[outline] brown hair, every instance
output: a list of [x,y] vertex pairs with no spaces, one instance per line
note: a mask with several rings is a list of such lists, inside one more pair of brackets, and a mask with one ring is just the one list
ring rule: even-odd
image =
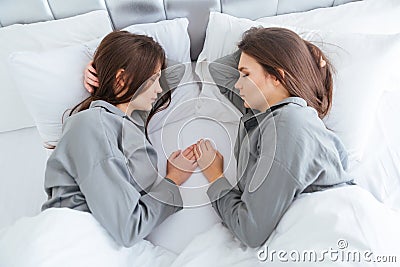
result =
[[[301,97],[306,101],[308,105],[316,109],[320,118],[325,117],[331,108],[333,87],[332,67],[329,61],[320,49],[313,44],[303,39],[293,31],[283,28],[272,27],[270,28],[252,28],[245,32],[241,41],[238,45],[239,49],[243,52],[254,58],[258,63],[262,65],[265,71],[278,79],[291,96]],[[279,70],[284,70],[284,75],[282,76]]]
[[[114,105],[130,102],[132,98],[141,86],[154,74],[157,66],[161,65],[161,69],[164,69],[166,64],[165,53],[161,46],[150,37],[131,33],[127,31],[114,31],[109,34],[102,40],[95,53],[93,60],[93,66],[96,70],[99,83],[99,87],[95,88],[91,96],[84,100],[73,108],[70,113],[70,116],[75,113],[88,109],[92,101],[99,100],[103,100]],[[171,93],[169,90],[161,96],[155,104],[150,112],[145,125],[145,135],[148,140],[148,135],[147,128],[149,121],[154,114],[164,109],[169,105],[171,98]],[[118,78],[121,79],[125,78],[125,84],[123,88],[116,86],[120,83],[116,80],[117,73],[120,69],[124,69],[123,77]]]

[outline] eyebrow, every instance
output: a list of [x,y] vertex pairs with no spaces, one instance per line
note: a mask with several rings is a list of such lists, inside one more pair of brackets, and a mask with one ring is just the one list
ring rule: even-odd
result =
[[241,71],[248,68],[244,67],[241,67],[237,70]]

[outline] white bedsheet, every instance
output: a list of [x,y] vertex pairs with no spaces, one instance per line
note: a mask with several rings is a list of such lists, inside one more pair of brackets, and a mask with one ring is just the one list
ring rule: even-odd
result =
[[[35,215],[39,213],[41,205],[46,197],[43,188],[43,183],[46,154],[41,145],[40,139],[35,128],[30,128],[12,132],[0,133],[0,146],[2,150],[0,157],[1,180],[0,195],[0,229],[11,224],[21,217]],[[370,142],[367,155],[357,168],[351,171],[363,187],[367,188],[379,200],[399,210],[400,196],[400,171],[399,167],[400,157],[400,145],[398,137],[400,133],[400,126],[397,122],[397,115],[400,108],[397,103],[399,92],[387,92],[383,97],[380,107],[375,119],[375,129],[369,138]],[[154,230],[148,238],[151,242],[177,254],[182,252],[176,262],[181,262],[182,257],[186,258],[194,253],[196,249],[195,240],[201,240],[208,237],[233,238],[225,235],[227,230],[218,226],[220,220],[210,205],[201,205],[205,199],[206,181],[201,173],[195,173],[181,191],[183,196],[185,207],[182,211],[172,216]],[[201,137],[213,139],[225,157],[225,165],[229,166],[226,173],[228,178],[233,182],[235,171],[235,160],[229,161],[232,146],[227,144],[225,138],[225,128],[229,132],[233,141],[236,134],[236,126],[232,124],[221,124],[211,121],[201,118],[194,120],[188,118],[168,125],[150,135],[151,140],[160,154],[158,166],[161,174],[165,174],[166,157],[163,153],[161,142],[165,144],[164,149],[167,156],[173,151],[179,148],[183,149]],[[397,230],[384,224],[392,220],[398,223],[397,216],[392,214],[387,216],[382,225],[377,224],[375,229],[384,232]],[[311,239],[301,235],[305,230],[294,225],[292,229],[297,229],[298,233],[292,236],[288,235],[287,240],[297,240],[306,243]],[[3,239],[4,231],[0,241],[9,244],[23,239],[17,233],[13,239],[10,234],[7,239]],[[320,201],[315,197],[314,202],[310,201],[304,202],[303,212],[312,208]],[[374,204],[376,208],[374,212],[379,216],[386,212],[386,207]],[[201,258],[201,245],[197,249],[198,255],[193,258],[193,262],[207,261]],[[220,235],[212,234],[208,229],[216,229],[220,227]],[[354,221],[349,221],[346,226],[350,229],[358,229],[353,225]],[[363,219],[367,222],[375,223],[374,218],[370,216]],[[67,252],[75,246],[73,242],[64,248]],[[39,216],[32,218],[32,223],[40,223]],[[218,244],[217,240],[210,239],[209,245]],[[28,246],[35,249],[35,242]],[[334,246],[336,241],[332,241],[329,245]],[[187,122],[185,128],[180,129]],[[298,219],[304,218],[300,214]]]
[[113,239],[95,219],[90,213],[81,212],[65,208],[54,208],[45,211],[37,216],[21,219],[8,228],[3,229],[0,233],[0,266],[9,267],[83,267],[94,266],[99,267],[122,266],[147,266],[158,267],[170,266],[176,255],[160,247],[155,247],[149,242],[144,240],[129,248],[118,246]]
[[[371,194],[357,186],[348,186],[316,193],[301,195],[290,207],[265,245],[261,247],[267,254],[259,253],[259,249],[244,248],[240,244],[225,227],[218,223],[193,239],[180,255],[176,255],[161,247],[157,247],[144,240],[129,249],[118,246],[108,234],[89,213],[80,212],[67,209],[51,209],[35,217],[22,219],[9,228],[3,229],[0,233],[0,266],[12,266],[16,267],[29,266],[41,267],[46,266],[114,266],[118,267],[133,266],[151,267],[158,266],[191,267],[203,266],[252,267],[264,264],[268,266],[358,266],[366,266],[367,261],[371,261],[368,266],[383,266],[373,262],[379,256],[396,256],[397,264],[384,263],[385,266],[397,266],[400,259],[400,248],[397,243],[400,238],[400,213],[393,211],[376,200]],[[320,259],[325,255],[324,260],[313,264],[307,258],[295,263],[291,260],[306,252],[315,255],[311,260]],[[286,263],[278,259],[276,252],[272,258],[272,251],[287,251],[286,256],[280,256]],[[324,250],[339,251],[334,254],[324,254]]]
[[[166,125],[161,129],[149,135],[153,145],[158,152],[158,169],[161,176],[166,175],[166,164],[168,156],[174,151],[185,148],[202,138],[207,138],[212,141],[224,156],[224,168],[227,179],[233,184],[235,184],[236,178],[236,161],[233,155],[233,147],[236,137],[237,125],[233,123],[220,123],[211,119],[202,117],[190,117],[173,123],[168,123],[169,118],[166,118]],[[184,209],[166,219],[164,222],[154,229],[147,239],[156,245],[162,246],[176,253],[180,253],[189,243],[196,236],[221,220],[220,219],[209,202],[206,192],[208,188],[208,182],[202,173],[197,169],[195,173],[180,188],[183,201]]]
[[[261,254],[259,249],[240,248],[239,242],[220,224],[215,226],[205,233],[197,237],[178,257],[174,263],[173,267],[216,266],[257,266],[262,263],[269,266],[384,266],[373,262],[379,256],[396,256],[397,263],[391,264],[385,263],[385,266],[398,266],[400,261],[400,248],[398,244],[400,237],[400,230],[398,226],[400,222],[400,213],[390,209],[379,202],[369,193],[357,186],[350,186],[309,194],[304,194],[296,200],[282,218],[278,226],[266,243],[261,249],[268,254]],[[322,254],[324,250],[338,251],[336,256],[325,255],[325,260],[313,264],[309,261],[293,262],[296,256],[290,252],[295,250],[301,255],[306,251],[315,251],[316,259],[322,259]],[[360,260],[346,257],[342,261],[342,253],[352,252],[361,252]],[[286,257],[281,255],[282,261],[275,254],[273,259],[271,255],[272,251],[287,251]],[[367,250],[372,253],[364,257]],[[258,255],[260,255],[263,261],[258,260]],[[347,263],[346,259],[352,260]]]
[[379,106],[378,111],[373,119],[374,121],[374,126],[368,137],[368,141],[362,161],[351,170],[352,175],[358,184],[370,192],[380,201],[393,208],[400,210],[400,120],[399,122],[400,106],[397,101],[400,97],[400,92],[390,91],[386,91],[379,100]]
[[11,224],[20,217],[27,216],[32,216],[39,213],[42,203],[46,200],[46,195],[44,191],[44,172],[47,157],[38,133],[36,127],[32,127],[14,131],[0,133],[0,185],[0,229]]

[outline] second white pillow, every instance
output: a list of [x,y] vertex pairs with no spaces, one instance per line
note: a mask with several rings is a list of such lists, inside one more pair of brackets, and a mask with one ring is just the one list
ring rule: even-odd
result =
[[[398,87],[396,70],[400,69],[399,62],[392,59],[400,57],[400,35],[375,35],[327,32],[290,28],[295,31],[306,39],[312,41],[324,51],[332,62],[336,70],[334,78],[334,96],[332,110],[324,121],[327,126],[339,135],[348,150],[350,161],[361,160],[366,140],[366,134],[371,128],[372,116],[377,108],[377,102],[384,89]],[[199,57],[196,70],[203,80],[213,82],[208,70],[208,63],[235,51],[243,33],[249,28],[257,26],[269,27],[274,26],[280,26],[253,21],[246,19],[240,19],[229,15],[211,12],[204,47]],[[205,85],[201,93],[197,113],[203,116],[209,116],[227,122],[237,121],[237,114],[228,109],[220,110],[231,104],[219,91],[216,86]],[[216,99],[225,104],[218,107],[207,105],[207,98]]]
[[[19,52],[11,55],[9,62],[12,69],[14,79],[34,120],[45,146],[49,145],[53,146],[57,144],[62,132],[62,120],[64,112],[78,104],[89,95],[83,86],[83,73],[101,39],[97,39],[91,42],[43,52]],[[164,47],[167,56],[174,60],[183,62],[189,58],[189,37],[187,31],[188,19],[176,19],[143,25],[134,25],[124,29],[132,32],[151,36]],[[186,90],[176,90],[173,95],[173,100],[168,110],[172,109],[186,98],[197,98],[199,92],[198,88],[190,88]],[[162,119],[168,115],[168,111],[166,110],[152,118],[153,130],[160,127]],[[179,113],[175,113],[174,121],[194,114],[194,109]],[[181,47],[177,50],[176,43],[170,42],[172,32],[181,42]]]

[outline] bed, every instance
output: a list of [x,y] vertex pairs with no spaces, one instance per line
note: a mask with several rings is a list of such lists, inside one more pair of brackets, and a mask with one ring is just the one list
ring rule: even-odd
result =
[[[302,251],[332,249],[342,252],[348,249],[374,252],[368,257],[358,261],[332,260],[320,262],[318,266],[364,266],[368,259],[371,266],[381,266],[375,255],[394,256],[384,266],[400,262],[400,252],[398,247],[400,215],[400,131],[398,98],[400,94],[399,78],[400,60],[400,3],[395,0],[310,0],[306,1],[284,0],[219,1],[215,0],[187,1],[178,0],[124,1],[102,0],[72,1],[4,0],[0,2],[0,75],[1,79],[0,118],[0,266],[256,266],[264,263],[279,266],[288,262],[266,256],[269,250]],[[141,243],[131,248],[119,247],[90,215],[64,209],[40,213],[40,207],[46,199],[43,183],[47,157],[60,134],[62,112],[87,94],[82,87],[83,69],[101,38],[113,29],[123,29],[151,36],[161,43],[169,58],[184,64],[186,71],[182,82],[173,95],[173,101],[168,109],[156,115],[149,126],[151,139],[160,155],[158,165],[161,174],[165,173],[166,155],[179,148],[184,148],[200,138],[209,138],[224,156],[226,177],[234,184],[236,163],[232,153],[240,113],[218,91],[208,71],[208,63],[231,52],[244,30],[257,25],[288,27],[307,37],[338,43],[352,60],[343,61],[336,50],[331,53],[339,67],[336,82],[340,85],[335,92],[334,111],[325,123],[337,131],[349,149],[351,162],[348,170],[356,179],[357,187],[305,195],[296,200],[262,250],[246,249],[224,227],[206,197],[207,181],[198,171],[180,188],[185,208],[163,222]],[[309,266],[311,261],[302,260],[288,266]],[[360,75],[353,75],[357,69]]]

